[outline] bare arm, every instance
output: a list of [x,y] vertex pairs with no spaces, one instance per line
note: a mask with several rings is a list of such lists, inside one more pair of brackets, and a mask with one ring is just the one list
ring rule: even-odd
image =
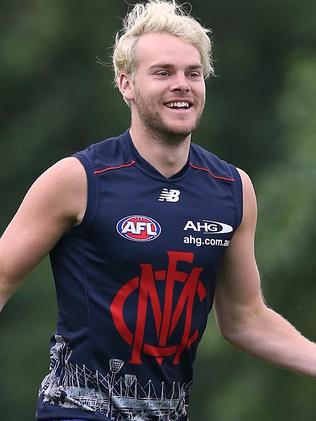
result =
[[242,223],[236,232],[226,253],[219,277],[215,300],[215,308],[217,321],[220,331],[228,341],[242,350],[276,365],[294,372],[316,377],[316,344],[310,341],[303,336],[287,321],[280,315],[265,305],[261,292],[260,279],[254,255],[254,239],[256,224],[256,199],[250,179],[244,172],[240,171],[243,180],[244,200],[244,214]]
[[40,176],[27,193],[18,211],[0,239],[0,311],[25,277],[51,249],[62,235],[74,225],[80,223],[86,208],[87,184],[84,169],[78,160],[74,158],[67,158],[57,163]]

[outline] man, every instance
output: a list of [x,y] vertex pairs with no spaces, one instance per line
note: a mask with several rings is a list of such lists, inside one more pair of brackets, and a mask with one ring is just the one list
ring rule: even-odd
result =
[[43,381],[40,389],[37,417],[41,420],[67,419],[94,420],[186,420],[188,399],[192,378],[192,363],[214,299],[219,330],[228,341],[249,353],[292,371],[316,377],[316,347],[283,318],[265,305],[254,255],[254,235],[256,223],[256,200],[250,179],[245,173],[192,143],[191,136],[201,117],[205,101],[205,78],[213,71],[210,58],[211,46],[206,30],[174,3],[156,0],[136,5],[125,19],[123,32],[117,36],[113,58],[117,85],[131,112],[131,129],[121,135],[99,143],[57,163],[43,174],[30,189],[16,215],[1,238],[0,247],[0,303],[2,308],[29,271],[49,252],[56,284],[59,312],[56,332],[52,339],[50,372]]

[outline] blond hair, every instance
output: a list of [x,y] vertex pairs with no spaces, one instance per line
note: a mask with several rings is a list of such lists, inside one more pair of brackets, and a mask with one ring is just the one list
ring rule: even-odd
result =
[[137,42],[140,36],[148,33],[167,33],[178,37],[192,44],[199,50],[205,79],[214,73],[211,52],[211,42],[209,36],[210,31],[204,27],[198,22],[185,10],[183,5],[177,4],[175,0],[150,0],[145,3],[136,3],[123,20],[123,27],[121,31],[117,33],[113,53],[113,64],[116,84],[121,73],[124,73],[133,75],[136,69],[136,48]]

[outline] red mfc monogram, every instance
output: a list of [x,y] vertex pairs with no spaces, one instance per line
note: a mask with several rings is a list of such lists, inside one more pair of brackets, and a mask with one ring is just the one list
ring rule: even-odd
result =
[[[194,253],[186,252],[168,251],[168,266],[166,270],[154,270],[151,264],[145,263],[140,264],[140,274],[127,282],[117,293],[110,307],[111,314],[116,328],[123,340],[131,346],[131,356],[130,363],[142,364],[142,355],[146,354],[155,358],[158,364],[162,364],[164,357],[174,356],[173,361],[174,365],[178,364],[184,350],[189,349],[194,342],[198,340],[199,334],[198,328],[192,331],[192,319],[194,303],[197,296],[200,303],[206,298],[206,289],[200,279],[200,275],[204,268],[199,267],[192,267]],[[131,331],[124,318],[124,310],[128,298],[135,293],[137,294],[137,306],[135,306],[135,332]],[[145,343],[146,329],[153,329],[146,323],[150,304],[153,312],[156,343]],[[180,343],[169,343],[171,336],[182,319],[183,329]],[[164,283],[163,300],[159,299],[157,285],[162,282]],[[189,263],[190,271],[186,272],[177,269],[178,264]],[[175,288],[178,284],[182,286],[180,293],[175,301]]]

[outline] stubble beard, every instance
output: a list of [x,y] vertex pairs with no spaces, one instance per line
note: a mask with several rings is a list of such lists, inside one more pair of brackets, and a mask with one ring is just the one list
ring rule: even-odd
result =
[[137,99],[134,104],[140,121],[145,130],[150,133],[153,137],[164,139],[172,143],[178,143],[192,134],[192,133],[199,125],[204,107],[204,105],[202,105],[194,123],[189,126],[186,125],[186,121],[182,127],[179,122],[175,125],[169,124],[163,121],[160,110],[157,107],[157,102],[147,100],[138,92]]

